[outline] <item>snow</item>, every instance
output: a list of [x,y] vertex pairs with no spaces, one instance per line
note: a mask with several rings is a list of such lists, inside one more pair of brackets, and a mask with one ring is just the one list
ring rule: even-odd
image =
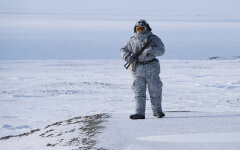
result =
[[185,134],[167,135],[158,136],[142,137],[138,138],[138,140],[148,141],[165,142],[195,142],[199,143],[206,142],[212,143],[213,142],[240,142],[240,133],[202,133],[198,134]]
[[[240,143],[240,65],[239,52],[240,30],[240,17],[239,0],[203,0],[199,1],[187,0],[150,1],[138,0],[123,0],[119,1],[103,0],[80,1],[76,0],[43,0],[39,1],[21,0],[14,0],[10,1],[1,1],[0,10],[0,138],[5,136],[26,133],[36,129],[41,130],[24,137],[14,137],[7,140],[0,140],[0,149],[15,150],[16,148],[20,150],[33,149],[39,150],[46,149],[76,149],[77,145],[63,145],[74,138],[85,139],[86,135],[78,128],[84,124],[59,126],[51,128],[53,132],[43,127],[75,117],[107,113],[111,115],[102,125],[106,127],[103,131],[94,137],[97,142],[96,148],[140,150],[166,149],[189,150],[207,149],[212,150],[240,150]],[[148,94],[147,98],[146,119],[134,121],[129,119],[129,115],[134,112],[134,96],[131,89],[132,79],[130,72],[123,67],[124,63],[119,57],[119,50],[123,45],[133,34],[133,26],[138,19],[146,19],[152,28],[154,34],[158,35],[165,44],[166,52],[161,58],[161,78],[163,82],[163,109],[167,115],[164,119],[153,118]],[[54,134],[67,132],[60,137],[43,138],[39,135],[46,132]],[[46,147],[47,143],[60,143],[53,147]],[[211,60],[203,60],[210,57],[218,58]],[[67,131],[76,129],[72,134]],[[79,141],[78,146],[82,146]]]
[[[163,109],[166,113],[166,117],[162,119],[153,118],[148,94],[147,97],[146,120],[133,121],[129,119],[129,115],[134,112],[134,97],[131,87],[132,78],[130,72],[123,67],[124,63],[122,60],[22,60],[0,61],[0,137],[20,134],[37,128],[42,129],[46,126],[57,121],[61,121],[78,116],[94,115],[100,113],[108,113],[112,115],[104,125],[106,127],[102,133],[97,136],[99,147],[114,149],[156,149],[156,147],[164,149],[239,149],[240,130],[239,126],[240,120],[240,96],[239,92],[240,88],[240,59],[234,59],[212,60],[160,60],[161,66],[161,72],[160,76],[163,82]],[[31,149],[31,145],[36,149],[43,149],[47,141],[43,141],[39,140],[38,133],[34,133],[30,136],[0,141],[0,147],[6,149],[11,149],[12,145],[17,146],[21,149]],[[71,147],[65,147],[57,146],[57,149],[71,149]],[[28,140],[33,141],[34,145],[28,144]]]
[[240,148],[240,135],[239,133],[240,129],[239,125],[240,121],[240,113],[218,112],[213,113],[205,112],[166,112],[166,117],[162,119],[157,119],[152,116],[152,114],[148,113],[147,114],[146,120],[129,120],[127,114],[115,114],[112,119],[108,122],[106,126],[107,128],[103,134],[98,138],[102,141],[101,145],[108,145],[109,149],[120,150],[122,149],[127,150],[147,150],[145,149],[154,150],[158,149],[175,150],[175,149],[180,150],[184,149],[187,150],[194,149],[199,150],[203,149],[222,150],[229,149],[236,150]]

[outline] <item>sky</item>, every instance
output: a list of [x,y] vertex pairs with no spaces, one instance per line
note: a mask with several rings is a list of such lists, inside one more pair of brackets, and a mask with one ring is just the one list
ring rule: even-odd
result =
[[226,57],[240,56],[240,1],[236,0],[170,0],[166,1],[160,0],[149,0],[151,1],[135,0],[130,1],[124,0],[119,1],[105,0],[87,0],[89,1],[78,0],[0,0],[0,60],[13,59],[120,59],[119,50],[130,37],[134,36],[133,27],[136,21],[140,19],[146,19],[149,23],[153,30],[153,33],[159,36],[165,44],[166,52],[162,59],[206,59],[213,56]]

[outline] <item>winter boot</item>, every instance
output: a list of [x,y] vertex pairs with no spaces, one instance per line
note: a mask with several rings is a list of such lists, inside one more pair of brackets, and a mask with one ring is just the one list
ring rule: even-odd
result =
[[136,114],[132,114],[134,115],[130,115],[130,119],[145,119],[145,116],[144,115]]
[[166,115],[162,112],[156,112],[158,113],[154,113],[154,116],[158,118],[161,118],[165,116]]

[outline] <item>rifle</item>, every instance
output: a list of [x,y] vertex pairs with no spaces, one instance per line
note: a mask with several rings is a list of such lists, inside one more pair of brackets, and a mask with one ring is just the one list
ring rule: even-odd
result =
[[[137,60],[139,55],[147,48],[152,40],[148,40],[148,41],[144,43],[140,49],[131,56],[136,60]],[[131,63],[127,62],[124,66],[127,70],[128,69]]]

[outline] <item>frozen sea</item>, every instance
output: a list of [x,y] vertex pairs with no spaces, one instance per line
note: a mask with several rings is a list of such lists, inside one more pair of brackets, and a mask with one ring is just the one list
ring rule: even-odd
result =
[[[110,149],[156,149],[160,148],[169,149],[199,149],[202,147],[205,149],[240,149],[240,130],[239,126],[240,120],[240,59],[204,60],[160,60],[161,68],[161,72],[160,76],[163,83],[163,109],[166,113],[166,118],[162,119],[156,119],[152,115],[149,98],[147,94],[147,100],[146,119],[142,121],[133,121],[128,118],[130,114],[134,112],[134,97],[131,87],[132,78],[130,72],[123,67],[124,63],[122,60],[114,60],[12,60],[0,61],[0,137],[19,134],[33,129],[40,128],[57,121],[65,120],[72,117],[90,115],[100,113],[110,113],[112,116],[107,123],[103,133],[98,136],[99,140],[98,144]],[[12,145],[19,145],[19,149],[42,149],[41,144],[37,141],[33,144],[20,145],[27,142],[23,139],[15,139],[8,141],[0,141],[0,147],[11,149],[16,148]]]
[[[1,1],[0,10],[0,137],[25,133],[35,129],[42,130],[28,136],[11,138],[7,140],[0,140],[0,150],[39,150],[48,149],[65,150],[79,149],[87,138],[77,129],[85,130],[81,124],[68,124],[69,118],[106,113],[112,115],[102,124],[106,127],[94,138],[97,140],[96,149],[101,147],[116,150],[208,150],[240,150],[240,143],[240,60],[232,56],[240,56],[240,15],[240,0],[200,0],[173,0],[165,1],[123,0],[119,1],[103,0],[80,1],[76,0],[40,0],[33,1],[27,0],[13,0],[11,1]],[[167,116],[162,119],[156,119],[152,115],[148,94],[147,98],[146,119],[135,121],[129,120],[129,115],[134,112],[134,95],[131,89],[132,78],[130,72],[123,67],[124,63],[119,57],[119,50],[130,37],[134,35],[133,30],[134,25],[138,19],[146,19],[152,28],[153,33],[161,38],[166,48],[166,53],[160,58],[161,68],[160,76],[163,82],[163,109]],[[62,121],[62,125],[49,128],[43,128],[58,122]],[[229,59],[203,60],[213,56]],[[82,141],[68,145],[65,144],[74,139]],[[55,144],[59,143],[55,146],[45,147],[50,143]],[[84,122],[80,119],[75,118],[75,122]]]
[[240,23],[239,19],[215,19],[208,16],[201,17],[197,16],[184,17],[180,16],[162,18],[159,16],[150,15],[151,17],[142,15],[135,17],[130,15],[129,19],[119,16],[115,17],[102,15],[96,15],[97,11],[92,15],[86,17],[83,15],[74,14],[70,15],[54,14],[30,13],[17,14],[13,13],[0,13],[0,60],[42,59],[115,59],[119,59],[119,50],[130,37],[134,35],[133,28],[137,20],[142,19],[146,19],[149,23],[152,29],[153,34],[158,35],[162,40],[166,48],[166,52],[162,59],[205,59],[212,56],[226,57],[239,56],[240,27]]

